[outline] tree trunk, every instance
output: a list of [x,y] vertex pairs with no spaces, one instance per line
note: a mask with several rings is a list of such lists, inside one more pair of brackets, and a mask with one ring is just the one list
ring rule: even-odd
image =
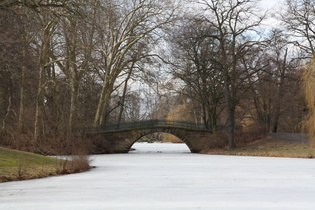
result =
[[71,20],[70,26],[71,30],[70,41],[70,46],[68,46],[70,50],[69,54],[70,72],[69,70],[70,75],[71,89],[70,108],[69,119],[67,136],[69,141],[69,136],[72,131],[73,125],[76,120],[76,110],[78,93],[79,83],[79,79],[76,61],[76,45],[77,35],[76,37],[77,31],[77,24],[76,20],[72,21]]
[[105,78],[102,89],[96,112],[93,125],[95,127],[100,126],[103,124],[104,124],[106,112],[108,108],[111,94],[112,93],[113,85],[114,84],[108,84],[110,83],[106,77]]
[[212,107],[214,108],[209,108],[209,120],[211,124],[212,133],[216,133],[217,129],[217,125],[216,112],[216,107]]
[[79,88],[78,83],[77,81],[72,81],[71,84],[71,90],[70,107],[69,120],[68,124],[67,135],[67,140],[68,144],[70,140],[72,136],[72,134],[73,126],[77,118],[76,112],[77,106],[78,88]]
[[282,66],[278,67],[280,72],[280,81],[279,85],[278,100],[279,100],[277,104],[276,102],[276,108],[273,127],[273,132],[276,133],[278,129],[279,120],[280,116],[281,104],[282,99],[284,96],[284,84],[286,69],[287,55],[288,49],[286,49]]
[[93,126],[96,127],[100,125],[100,117],[102,110],[102,108],[104,103],[105,93],[106,95],[104,85],[102,89],[102,90],[98,104],[94,120]]
[[48,56],[50,44],[51,33],[51,29],[54,25],[54,21],[50,21],[46,26],[43,33],[42,44],[40,51],[39,62],[40,67],[39,72],[39,81],[37,93],[36,104],[35,120],[34,133],[34,141],[37,142],[42,137],[43,129],[43,123],[44,101],[44,97],[45,77],[45,73],[46,65],[48,62],[49,57]]
[[20,96],[20,104],[19,111],[18,128],[21,133],[25,132],[24,131],[24,116],[25,98],[25,94],[24,90],[25,82],[25,74],[26,68],[25,64],[26,60],[25,55],[25,47],[24,47],[22,55],[23,62],[21,70],[21,79]]
[[100,126],[106,124],[106,119],[107,121],[106,117],[109,107],[109,105],[111,97],[112,92],[112,88],[111,88],[107,91],[106,92],[105,96],[102,110],[100,118],[99,123]]
[[45,65],[43,62],[43,56],[41,56],[40,67],[39,77],[39,81],[37,93],[36,104],[35,120],[34,137],[34,141],[37,142],[41,137],[42,130],[43,116],[44,97],[44,86],[45,80],[44,82],[45,72]]
[[118,124],[120,124],[122,119],[122,116],[124,109],[126,94],[127,92],[128,82],[131,77],[133,66],[133,64],[128,73],[128,75],[125,81],[123,93],[120,105],[120,110],[118,118]]
[[231,149],[235,147],[235,140],[234,142],[235,134],[234,136],[235,132],[235,107],[233,106],[234,107],[230,107],[228,110],[227,126],[228,132],[228,148]]
[[231,97],[232,97],[231,95],[233,90],[230,89],[229,76],[230,75],[226,74],[225,83],[225,94],[227,118],[226,124],[228,133],[228,149],[233,149],[231,148],[235,147],[234,137],[235,125],[235,106]]

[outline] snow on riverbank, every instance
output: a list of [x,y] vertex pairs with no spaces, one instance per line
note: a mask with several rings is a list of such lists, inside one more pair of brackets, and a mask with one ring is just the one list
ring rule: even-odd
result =
[[315,159],[307,159],[248,157],[223,156],[191,154],[185,144],[135,144],[136,151],[126,154],[102,155],[94,156],[94,164],[97,168],[84,173],[27,181],[4,183],[0,183],[0,209],[106,209],[132,209],[136,210],[141,209],[234,209],[315,209]]

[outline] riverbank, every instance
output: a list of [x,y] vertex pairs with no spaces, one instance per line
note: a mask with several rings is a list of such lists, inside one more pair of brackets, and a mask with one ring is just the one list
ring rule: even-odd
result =
[[59,175],[64,174],[75,173],[85,171],[90,169],[89,161],[88,156],[84,155],[78,155],[74,156],[68,160],[54,158],[26,152],[4,148],[0,147],[0,182],[15,181],[33,179]]
[[263,139],[261,139],[250,144],[245,146],[239,147],[234,148],[230,150],[226,149],[217,149],[209,150],[203,153],[210,154],[230,155],[249,156],[255,156],[276,157],[280,157],[303,158],[315,158],[315,148],[312,148],[306,139],[295,134],[276,134],[274,135],[270,135]]
[[[74,156],[75,158],[71,160],[62,160],[30,153],[2,148],[0,146],[0,182],[23,180],[73,173],[85,171],[91,168],[89,164],[90,161],[87,155]],[[315,158],[315,148],[311,148],[305,136],[300,136],[296,134],[274,134],[245,146],[234,148],[230,150],[224,149],[214,149],[202,152],[205,154],[218,155],[256,156],[273,157],[309,158]],[[138,144],[138,150],[129,152],[132,153],[153,153],[166,152],[170,153],[189,152],[187,146],[183,145],[179,151],[175,151],[170,147],[170,143],[159,144],[158,151],[156,151],[156,148],[149,144]]]

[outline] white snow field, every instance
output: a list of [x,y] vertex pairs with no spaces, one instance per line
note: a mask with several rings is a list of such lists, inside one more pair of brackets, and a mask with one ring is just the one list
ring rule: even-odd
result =
[[111,209],[127,210],[176,209],[208,209],[215,210],[226,209],[230,210],[241,209],[255,209],[308,210],[315,210],[315,159],[276,158],[254,157],[223,156],[194,154],[190,154],[185,144],[154,144],[138,143],[134,145],[137,150],[128,154],[99,155],[93,156],[94,160],[93,164],[96,168],[84,173],[26,181],[0,183],[0,210],[6,210],[21,209],[26,210],[41,209],[65,210],[73,209],[77,210],[96,209],[106,210]]

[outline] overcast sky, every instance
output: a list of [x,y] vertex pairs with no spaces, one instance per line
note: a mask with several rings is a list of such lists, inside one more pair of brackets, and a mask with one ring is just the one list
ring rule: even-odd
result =
[[261,3],[261,6],[267,9],[275,9],[279,8],[280,3],[284,1],[282,0],[261,0],[260,5]]
[[284,0],[261,0],[260,3],[261,8],[263,8],[270,11],[268,12],[270,12],[268,16],[270,16],[262,23],[266,26],[265,27],[267,26],[267,28],[272,27],[278,27],[279,25],[279,21],[271,17],[271,13],[277,14],[279,12]]

